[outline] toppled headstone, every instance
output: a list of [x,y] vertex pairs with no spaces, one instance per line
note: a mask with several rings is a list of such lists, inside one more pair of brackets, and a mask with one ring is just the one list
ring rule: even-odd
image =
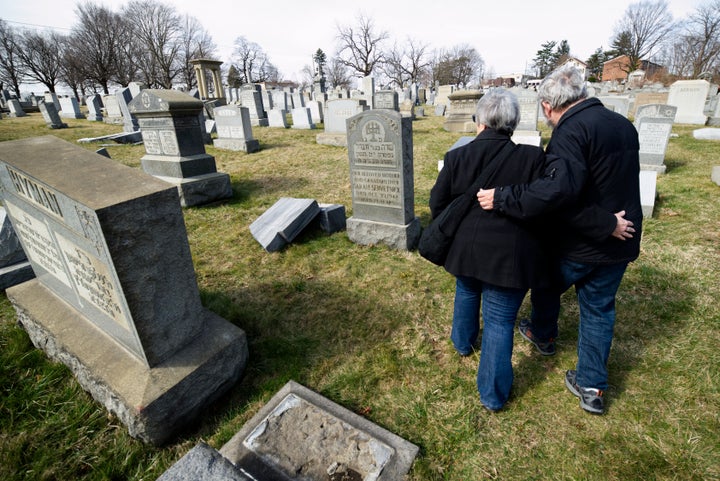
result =
[[319,204],[320,210],[318,217],[320,224],[320,228],[326,233],[330,234],[344,230],[346,227],[346,217],[345,206],[338,204]]
[[157,481],[258,481],[253,478],[248,477],[238,468],[216,450],[206,444],[201,442],[192,449],[158,478]]
[[398,481],[407,474],[418,452],[418,447],[411,443],[301,385],[291,380],[227,443],[221,448],[220,453],[255,479],[282,479],[302,481],[355,480],[380,481]]
[[153,444],[164,444],[240,378],[248,356],[246,337],[242,330],[202,306],[177,189],[137,169],[130,168],[51,135],[4,142],[0,148],[0,178],[4,205],[37,278],[7,289],[6,294],[34,345],[72,370],[79,384],[125,424],[131,436]]
[[267,252],[277,252],[293,241],[302,230],[313,221],[320,212],[320,208],[315,200],[311,199],[284,198],[279,199],[274,205],[267,210],[250,225],[251,233]]
[[720,128],[704,128],[698,129],[693,131],[693,136],[695,139],[710,140],[720,140]]

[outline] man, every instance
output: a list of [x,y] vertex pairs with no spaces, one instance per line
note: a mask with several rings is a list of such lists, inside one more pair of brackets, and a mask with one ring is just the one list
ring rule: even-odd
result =
[[575,286],[580,312],[577,368],[566,372],[565,383],[570,392],[579,398],[581,408],[596,415],[604,412],[604,392],[608,386],[607,366],[613,335],[615,319],[615,297],[628,263],[638,258],[642,217],[639,189],[639,145],[637,131],[627,119],[604,107],[598,99],[588,98],[583,77],[574,67],[566,66],[554,71],[539,84],[538,93],[544,114],[554,131],[546,149],[552,167],[543,178],[528,184],[479,191],[478,199],[484,210],[495,209],[511,217],[524,218],[552,211],[553,225],[549,227],[560,261],[560,288],[554,292],[537,290],[532,293],[532,313],[530,321],[522,320],[519,327],[521,335],[534,344],[544,355],[554,354],[554,344],[560,307],[560,295],[571,286]]

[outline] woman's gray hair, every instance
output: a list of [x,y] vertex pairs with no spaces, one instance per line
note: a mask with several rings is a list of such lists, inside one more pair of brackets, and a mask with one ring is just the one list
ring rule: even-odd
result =
[[518,99],[514,94],[504,89],[499,88],[491,90],[489,93],[484,94],[478,102],[476,110],[475,120],[477,125],[483,124],[488,128],[496,130],[512,135],[520,120],[520,111]]
[[556,69],[543,79],[538,88],[538,98],[542,101],[548,102],[553,110],[561,110],[577,101],[587,97],[587,91],[584,79],[579,70],[570,64],[567,64]]

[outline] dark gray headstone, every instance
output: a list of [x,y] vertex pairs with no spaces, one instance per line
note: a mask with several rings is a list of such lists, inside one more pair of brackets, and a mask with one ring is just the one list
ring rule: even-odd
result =
[[409,250],[416,247],[420,232],[420,224],[414,214],[412,121],[398,112],[377,109],[364,112],[347,119],[347,139],[353,207],[353,215],[347,222],[348,237],[354,242],[365,245],[384,244],[396,249]]
[[159,477],[156,481],[258,481],[245,475],[234,465],[217,451],[206,444],[201,442],[192,449],[176,463],[172,466]]
[[0,207],[0,291],[33,278],[34,273],[22,247],[4,207]]
[[139,123],[146,152],[141,161],[143,171],[177,185],[182,206],[194,206],[232,197],[232,190],[228,174],[217,172],[214,157],[206,153],[204,141],[204,130],[201,124],[200,115],[203,108],[203,102],[179,91],[168,90],[145,89],[129,104],[129,110]]
[[9,111],[9,117],[23,117],[27,115],[23,109],[19,101],[15,98],[7,100],[7,107]]
[[137,119],[133,114],[129,107],[129,105],[133,98],[132,93],[130,88],[123,88],[116,92],[117,103],[122,114],[123,122],[123,128],[125,132],[135,132],[141,130]]
[[69,367],[81,385],[126,425],[131,435],[155,444],[164,443],[240,377],[248,355],[244,331],[202,307],[177,189],[136,169],[130,168],[51,135],[4,142],[0,148],[0,179],[5,207],[37,278],[8,289],[7,294],[34,344]]
[[102,110],[103,105],[102,102],[102,97],[98,94],[89,96],[86,100],[86,104],[88,108],[88,114],[87,119],[91,121],[103,121]]
[[346,227],[346,215],[345,206],[338,204],[319,204],[320,209],[319,220],[321,229],[325,232],[330,234],[344,230]]
[[62,122],[59,115],[54,103],[40,102],[38,106],[41,113],[48,127],[53,129],[68,128],[67,124]]

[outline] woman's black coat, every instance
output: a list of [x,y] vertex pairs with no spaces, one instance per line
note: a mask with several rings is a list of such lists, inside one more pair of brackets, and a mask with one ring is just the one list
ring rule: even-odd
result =
[[[544,249],[538,236],[541,219],[536,219],[533,223],[520,221],[491,211],[485,211],[474,201],[473,206],[459,227],[444,267],[450,273],[457,276],[469,276],[497,286],[516,288],[546,287],[549,283],[551,259]],[[465,193],[478,177],[483,169],[510,139],[508,135],[487,128],[468,144],[445,153],[443,167],[431,192],[430,208],[434,219],[454,198]],[[516,145],[508,158],[499,165],[484,187],[500,186],[527,183],[542,175],[546,156],[538,146]]]

